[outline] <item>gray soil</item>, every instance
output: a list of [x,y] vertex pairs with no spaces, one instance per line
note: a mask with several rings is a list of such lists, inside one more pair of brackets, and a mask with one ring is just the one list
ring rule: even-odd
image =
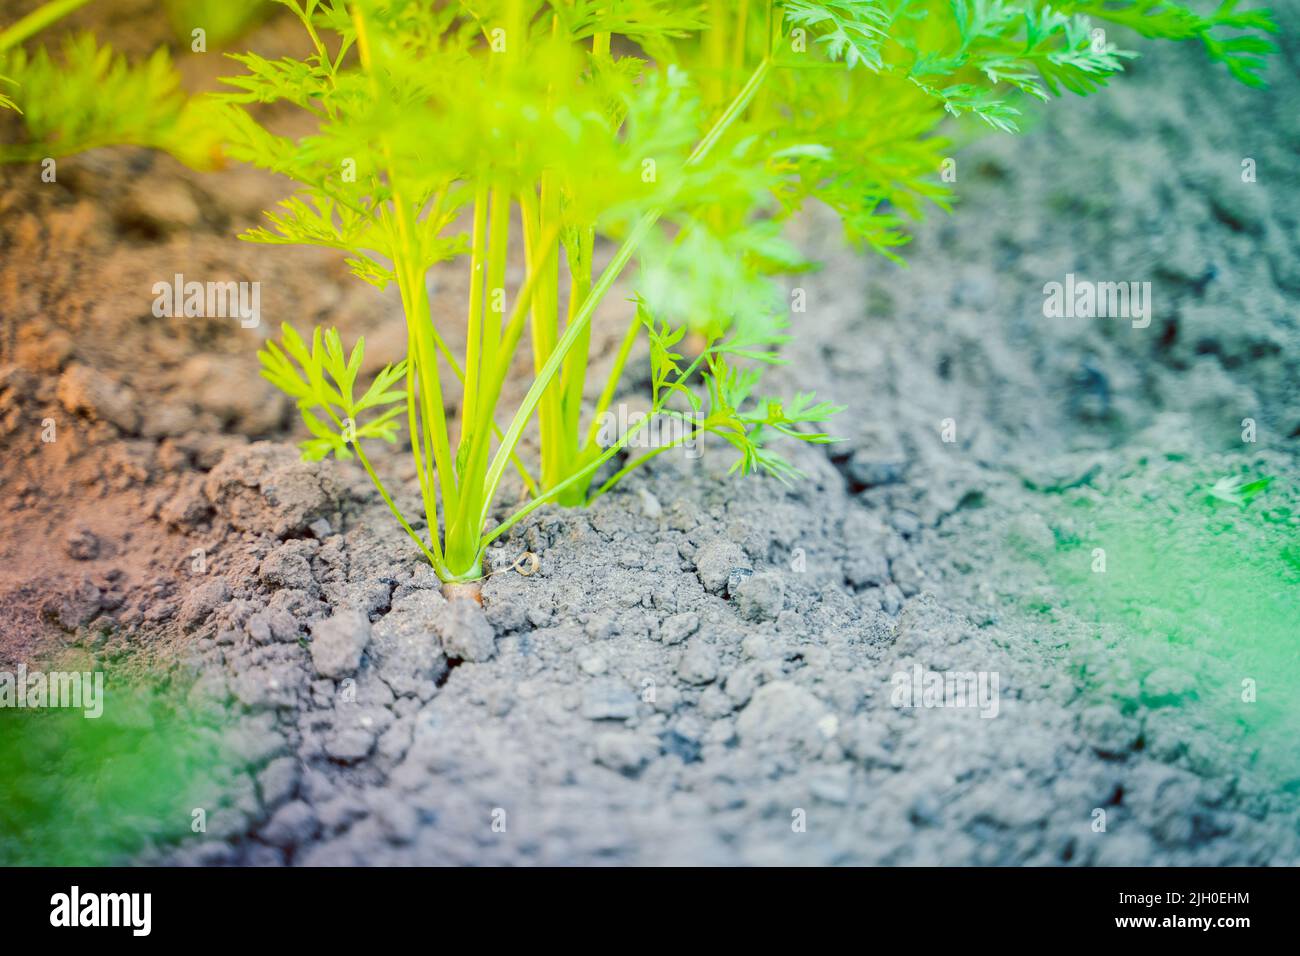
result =
[[[239,760],[212,785],[206,834],[147,850],[140,861],[209,864],[1300,864],[1297,787],[1258,777],[1236,741],[1163,695],[1085,694],[1077,664],[1096,628],[1063,606],[1046,563],[1065,531],[1043,492],[1108,481],[1142,458],[1172,456],[1230,470],[1246,458],[1292,480],[1296,474],[1300,184],[1300,20],[1289,14],[1267,92],[1235,88],[1192,47],[1152,48],[1109,93],[1054,104],[1025,136],[981,139],[958,154],[958,209],[921,226],[904,269],[844,251],[823,216],[801,221],[802,240],[828,267],[800,280],[809,305],[771,389],[809,388],[848,407],[833,425],[843,444],[787,449],[807,481],[729,480],[727,451],[708,444],[697,459],[662,456],[585,512],[544,509],[502,544],[479,607],[442,598],[436,580],[354,464],[298,462],[294,416],[256,377],[255,346],[281,320],[327,322],[374,340],[374,361],[391,358],[402,337],[400,314],[323,253],[242,246],[227,238],[285,188],[241,170],[199,178],[162,159],[118,151],[65,161],[57,188],[31,184],[31,171],[0,171],[0,432],[5,443],[0,541],[0,667],[79,645],[110,661],[191,681],[190,706],[227,713]],[[175,272],[262,280],[264,328],[252,333],[218,320],[152,320],[144,289]],[[1042,317],[1043,285],[1066,275],[1154,283],[1152,325]],[[894,707],[890,678],[913,667],[999,674],[1000,712]],[[413,515],[417,490],[400,448],[375,453]],[[1260,441],[1242,451],[1240,420],[1257,419]],[[508,567],[526,550],[541,560],[531,576]],[[436,275],[451,314],[459,277]],[[45,417],[60,423],[55,444],[37,440]],[[1258,182],[1241,182],[1242,158],[1255,159]]]

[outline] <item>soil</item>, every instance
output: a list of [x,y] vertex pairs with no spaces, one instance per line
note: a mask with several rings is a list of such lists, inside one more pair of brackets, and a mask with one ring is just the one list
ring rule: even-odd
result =
[[[730,479],[727,450],[707,444],[698,458],[661,456],[585,512],[543,508],[501,545],[477,603],[443,598],[437,581],[354,463],[299,461],[296,414],[257,374],[256,347],[284,321],[366,335],[371,369],[399,356],[405,334],[397,300],[356,281],[330,252],[244,245],[231,238],[286,192],[286,183],[241,168],[200,175],[143,151],[105,150],[61,161],[54,185],[27,168],[0,169],[0,669],[89,654],[120,684],[147,677],[218,728],[225,756],[140,820],[126,859],[185,864],[1295,864],[1300,861],[1300,766],[1294,756],[1296,576],[1300,235],[1300,18],[1282,9],[1283,35],[1267,92],[1234,87],[1191,46],[1152,48],[1103,96],[1053,104],[1023,137],[984,137],[957,153],[959,207],[920,226],[905,269],[844,249],[828,216],[810,212],[796,230],[827,267],[797,280],[808,301],[772,390],[808,388],[843,405],[836,445],[786,449],[807,480]],[[174,276],[261,281],[263,323],[253,330],[233,320],[154,318],[150,287]],[[1043,317],[1044,284],[1067,276],[1152,283],[1152,323]],[[990,674],[998,688],[996,709],[897,706],[896,677],[914,670]],[[374,453],[411,515],[419,495],[401,447]],[[1238,505],[1205,494],[1224,475],[1273,478],[1260,498]],[[443,328],[455,328],[462,276],[434,274]],[[33,835],[2,834],[6,861],[32,861]],[[184,68],[201,82],[222,68],[191,56]],[[530,575],[511,567],[527,551],[540,560]],[[257,38],[273,47],[283,32],[273,22]],[[601,352],[622,330],[606,321]]]

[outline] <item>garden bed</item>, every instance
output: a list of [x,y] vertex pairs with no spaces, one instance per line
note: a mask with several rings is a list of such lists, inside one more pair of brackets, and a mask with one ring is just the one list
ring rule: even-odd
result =
[[[102,718],[132,737],[155,720],[193,775],[160,775],[173,801],[151,794],[130,833],[113,835],[110,858],[210,864],[593,863],[1295,864],[1300,861],[1293,699],[1296,559],[1300,188],[1296,20],[1283,12],[1281,47],[1266,93],[1203,83],[1199,50],[1152,48],[1110,95],[1046,114],[1023,139],[984,139],[958,153],[957,211],[922,226],[904,268],[840,249],[832,222],[814,212],[798,222],[799,241],[829,263],[797,281],[808,301],[774,386],[806,387],[847,407],[831,426],[844,443],[787,449],[808,481],[723,481],[730,457],[706,440],[697,456],[664,454],[584,512],[549,506],[526,519],[493,551],[482,606],[444,600],[437,579],[354,463],[299,461],[291,406],[258,377],[256,349],[280,321],[326,322],[367,338],[369,367],[399,358],[405,335],[395,295],[377,299],[330,252],[243,246],[230,238],[285,190],[269,176],[239,169],[198,177],[163,157],[116,149],[61,161],[57,185],[22,167],[0,170],[0,425],[8,451],[0,462],[0,670],[25,662],[94,661],[116,690],[158,698]],[[0,835],[2,862],[102,861],[97,845],[39,838],[64,824],[52,807],[84,803],[85,782],[32,762],[47,799],[7,821],[26,830]],[[261,280],[261,324],[153,315],[150,287],[177,274]],[[1152,281],[1151,324],[1043,316],[1044,285],[1068,276]],[[998,709],[897,706],[895,674],[997,674]],[[373,459],[415,514],[420,491],[402,453],[384,448]],[[1273,477],[1265,493],[1239,505],[1207,495],[1223,476]],[[619,336],[598,326],[597,346],[608,362]],[[1108,550],[1104,589],[1093,574],[1094,547]],[[433,272],[455,302],[460,272]],[[167,765],[154,740],[140,766]],[[1242,182],[1242,158],[1256,160],[1257,181]],[[527,553],[538,558],[533,574],[511,567]],[[107,786],[105,800],[140,798]]]

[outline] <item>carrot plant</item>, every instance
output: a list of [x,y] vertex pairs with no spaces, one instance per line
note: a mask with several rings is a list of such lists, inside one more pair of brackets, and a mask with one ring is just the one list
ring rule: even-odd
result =
[[[803,393],[782,402],[758,393],[758,369],[778,360],[789,310],[775,278],[810,266],[782,236],[782,221],[813,199],[837,211],[850,241],[894,257],[905,240],[904,221],[948,200],[939,172],[950,143],[939,132],[944,117],[974,117],[997,130],[1014,131],[1023,100],[1099,89],[1130,58],[1095,27],[1108,19],[1152,36],[1200,40],[1243,81],[1257,82],[1272,24],[1266,13],[1238,13],[1230,0],[1207,18],[1166,0],[744,0],[279,0],[302,22],[311,51],[302,59],[237,55],[246,72],[228,80],[227,152],[297,181],[300,190],[242,238],[263,243],[304,243],[342,249],[354,274],[379,288],[396,285],[407,320],[407,354],[357,395],[364,342],[349,353],[334,329],[304,339],[289,327],[260,352],[265,376],[295,399],[312,436],[303,446],[308,458],[356,456],[395,515],[445,582],[477,579],[486,546],[543,503],[587,504],[663,449],[714,434],[737,450],[737,472],[797,473],[770,445],[774,437],[829,442],[820,426],[836,409]],[[395,440],[406,433],[425,512],[422,533],[402,514],[363,450],[366,439]],[[605,382],[588,382],[593,316],[632,264],[634,299],[625,306],[625,328]],[[621,378],[640,339],[649,345],[652,387],[648,414],[612,439],[601,440]],[[455,258],[469,271],[461,339],[433,319],[427,275],[434,264]],[[275,134],[254,118],[251,106],[287,103],[311,120],[311,132],[298,138]],[[515,371],[527,332],[533,379],[520,405],[509,412],[501,407],[505,382]],[[494,524],[494,506],[508,468],[518,469],[531,500]],[[678,426],[673,441],[624,458],[644,429],[667,422]],[[535,417],[541,453],[534,472],[520,459],[519,441]],[[512,283],[510,264],[522,260],[522,275]],[[454,381],[460,401],[443,393]]]
[[[193,168],[210,169],[221,162],[220,143],[210,100],[186,94],[168,48],[161,46],[142,61],[132,62],[88,33],[65,36],[54,55],[42,44],[29,53],[23,45],[90,2],[86,0],[50,0],[0,31],[0,108],[15,112],[26,133],[0,145],[0,162],[28,162],[61,157],[104,146],[133,145],[166,151]],[[169,0],[168,9],[178,25],[213,23],[223,39],[264,5],[260,0],[224,0],[220,12],[210,0]],[[189,43],[190,27],[177,31]]]

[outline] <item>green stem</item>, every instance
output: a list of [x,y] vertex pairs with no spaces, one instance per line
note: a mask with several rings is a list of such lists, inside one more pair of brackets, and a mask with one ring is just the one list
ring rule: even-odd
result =
[[571,487],[586,479],[626,446],[650,421],[654,417],[653,412],[630,429],[620,441],[607,449],[599,456],[555,486],[530,502],[484,536],[480,542],[480,555],[498,537],[541,506],[553,500]]
[[478,397],[482,343],[482,332],[484,305],[484,274],[487,240],[488,189],[485,179],[481,179],[475,191],[470,276],[465,373],[463,378],[462,431],[459,447],[466,447],[465,424],[476,423],[475,403]]
[[[540,185],[540,199],[533,199],[531,189],[525,191],[523,204],[528,221],[525,231],[525,247],[527,263],[530,270],[538,269],[543,276],[533,300],[531,333],[535,373],[540,374],[555,349],[559,336],[558,297],[558,260],[548,260],[544,266],[535,262],[536,257],[533,248],[546,228],[559,225],[559,191],[551,173],[543,173]],[[541,476],[543,488],[548,488],[562,480],[568,469],[563,426],[561,383],[555,383],[542,394],[538,415],[542,459]]]
[[[488,432],[479,428],[474,436],[464,470],[466,477],[464,484],[465,494],[453,520],[448,520],[448,560],[452,561],[452,542],[456,544],[456,554],[459,560],[477,562],[480,549],[477,545],[486,518],[487,504],[481,497],[488,487],[485,472],[488,462]],[[543,272],[554,260],[559,238],[559,231],[557,226],[551,228],[539,243],[538,263],[541,268],[528,274],[505,327],[496,365],[484,381],[485,387],[480,407],[494,410],[509,371],[538,287],[542,280]],[[457,574],[470,574],[467,569]]]
[[[660,415],[672,415],[680,418],[680,413],[665,411],[666,399],[657,403],[648,414],[635,425],[617,442],[558,485],[514,514],[485,537],[480,547],[480,553],[497,537],[543,504],[554,499],[575,486],[585,488],[591,475],[618,452],[629,445],[634,437]],[[588,503],[608,490],[627,473],[662,451],[680,444],[702,431],[716,430],[716,426],[710,426],[708,419],[691,433],[672,443],[640,457],[623,468],[600,488],[596,495],[588,499]],[[707,349],[675,380],[679,385],[689,380],[709,353]]]
[[624,477],[629,473],[665,451],[678,447],[706,430],[703,426],[697,426],[693,431],[667,444],[658,446],[626,464],[605,482],[600,487],[596,492],[588,497],[587,502],[589,504],[610,490]]
[[[350,442],[360,461],[376,488],[380,493],[392,513],[409,536],[414,540],[441,578],[446,574],[446,568],[442,561],[428,548],[414,531],[396,506],[388,492],[370,464],[361,448],[359,441],[355,438]],[[435,549],[437,546],[436,534],[433,539]]]
[[0,33],[0,53],[23,42],[65,16],[87,4],[90,0],[51,0],[20,19]]
[[[435,326],[429,324],[436,348],[452,370],[458,381],[464,386],[466,381],[466,373]],[[538,484],[516,453],[512,453],[511,460],[530,493],[535,495],[538,491]],[[495,438],[500,440],[503,432],[493,416],[490,423]],[[489,367],[488,360],[485,356],[481,363],[483,368]]]
[[705,41],[708,49],[710,73],[708,77],[710,90],[709,107],[710,111],[717,109],[724,101],[726,90],[727,56],[726,40],[731,30],[733,15],[728,3],[723,0],[709,0],[710,26],[706,33]]
[[493,368],[500,345],[504,315],[504,309],[499,312],[494,308],[498,294],[504,296],[507,261],[510,218],[510,192],[501,185],[493,186],[490,203],[488,261],[486,283],[488,306],[485,313],[484,332],[483,361],[486,368]]
[[[516,413],[489,468],[479,527],[488,520],[488,511],[494,498],[506,465],[538,403],[558,371],[565,356],[578,340],[585,326],[590,323],[596,306],[608,292],[645,236],[653,229],[661,214],[661,210],[653,209],[644,214],[620,246],[609,265],[604,269],[548,359],[545,366],[537,376]],[[696,164],[707,154],[726,131],[744,111],[761,85],[769,69],[771,59],[764,57],[740,92],[688,157],[687,166]]]
[[411,445],[421,491],[421,496],[432,541],[437,543],[437,506],[429,471],[426,465],[425,431],[421,427],[417,401],[416,370],[420,349],[419,341],[412,326],[408,322],[408,359],[406,373],[408,435]]
[[[403,295],[408,322],[413,328],[419,341],[415,359],[422,421],[428,430],[427,439],[430,444],[445,513],[450,514],[457,508],[459,498],[446,419],[437,352],[433,342],[432,320],[422,271],[404,264],[405,281],[399,280],[399,286],[409,290]],[[399,222],[405,219],[405,207],[400,205],[400,197],[394,189],[394,204]],[[437,511],[427,516],[432,530],[437,528]]]
[[[431,336],[433,329],[423,268],[418,261],[419,243],[415,240],[410,208],[404,199],[395,177],[390,145],[385,137],[381,139],[390,190],[391,227],[397,241],[397,250],[393,257],[408,327],[408,336],[414,339],[415,353],[408,356],[408,417],[412,446],[423,439],[426,451],[424,461],[417,460],[417,468],[426,469],[432,455],[441,489],[444,512],[450,515],[458,505],[456,482],[453,470],[436,351]],[[361,5],[353,5],[351,9],[359,60],[370,81],[372,94],[379,95],[367,25]],[[439,527],[436,506],[432,501],[431,482],[426,473],[427,487],[422,487],[431,539],[436,539]],[[413,415],[410,408],[417,401],[416,385],[422,413]],[[417,428],[418,418],[424,429]]]
[[738,76],[744,65],[748,32],[748,25],[747,21],[751,0],[741,0],[734,28],[734,35],[733,60],[731,68]]
[[608,410],[626,364],[642,326],[642,322],[638,313],[634,313],[633,319],[623,339],[611,370],[596,406],[583,447],[584,450],[594,445],[599,433],[601,419]]
[[[591,332],[591,324],[588,322],[562,366],[560,381],[561,438],[565,444],[564,453],[565,461],[561,475],[567,474],[577,462],[581,447],[580,427],[582,402],[589,361]],[[569,263],[570,280],[566,326],[573,321],[575,313],[590,291],[592,254],[594,246],[594,229],[587,228],[579,232],[576,259]],[[578,504],[579,500],[570,496],[565,499],[565,504]]]
[[[414,540],[436,570],[442,567],[441,554],[436,535],[431,536],[433,551],[428,548],[414,531],[396,506],[379,477],[370,464],[361,447],[360,442],[353,431],[351,438],[346,439],[353,448],[374,485],[388,505],[390,510],[410,537]],[[343,422],[328,403],[323,408],[338,429],[348,435]],[[342,409],[355,427],[355,422],[351,417],[354,413],[350,407]]]

